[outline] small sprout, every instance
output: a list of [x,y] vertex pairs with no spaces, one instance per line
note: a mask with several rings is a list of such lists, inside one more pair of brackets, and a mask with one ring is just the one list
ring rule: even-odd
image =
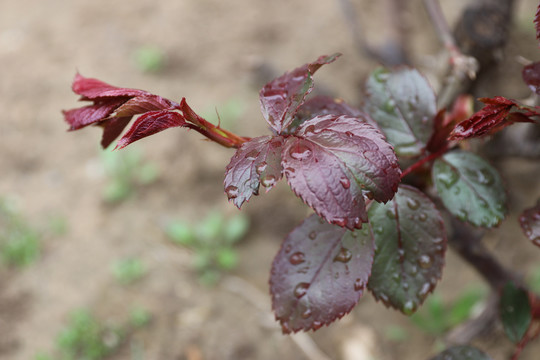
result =
[[134,60],[137,67],[140,71],[149,73],[158,72],[164,68],[165,62],[165,57],[164,52],[160,49],[154,46],[142,46],[137,49],[134,54]]
[[112,270],[115,277],[117,281],[124,285],[128,285],[133,283],[141,279],[145,275],[147,271],[146,267],[143,262],[139,259],[133,258],[127,258],[116,261],[113,265]]

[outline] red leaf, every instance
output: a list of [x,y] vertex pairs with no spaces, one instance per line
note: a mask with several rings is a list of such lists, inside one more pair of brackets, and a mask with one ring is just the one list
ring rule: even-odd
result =
[[121,149],[134,142],[143,138],[172,127],[184,126],[186,122],[183,116],[177,112],[169,111],[151,111],[153,112],[148,112],[140,116],[131,127],[130,129],[119,141],[116,148]]
[[534,18],[534,22],[536,30],[536,37],[539,41],[540,39],[540,4],[539,4]]
[[113,113],[116,108],[126,101],[125,99],[110,99],[112,100],[100,101],[92,105],[91,105],[80,108],[63,111],[64,117],[66,121],[70,126],[70,130],[77,130],[89,125],[103,120]]
[[459,123],[450,134],[449,140],[460,140],[492,134],[513,123],[508,117],[512,108],[519,105],[514,101],[500,96],[497,96],[493,98],[484,98],[478,99],[486,104],[483,109],[477,112],[471,117]]
[[182,98],[179,108],[183,113],[186,120],[198,126],[203,126],[206,122],[206,120],[194,112],[190,106],[186,102],[185,98]]
[[387,306],[391,306],[409,315],[415,312],[435,286],[441,276],[444,263],[444,256],[446,248],[446,234],[442,218],[434,203],[418,189],[405,185],[400,185],[399,190],[393,200],[385,204],[373,203],[369,211],[369,220],[375,235],[376,250],[370,279],[367,286],[377,300],[381,300]]
[[523,231],[527,238],[531,240],[533,244],[540,247],[540,202],[539,200],[535,206],[525,210],[521,215],[519,219],[520,224]]
[[532,91],[539,95],[540,95],[540,62],[536,62],[525,66],[522,70],[522,76],[523,80],[529,87]]
[[282,176],[281,158],[281,154],[283,143],[283,137],[264,136],[251,139],[242,145],[237,151],[227,166],[224,184],[225,191],[228,197],[238,208],[253,195],[258,195],[259,191],[259,187],[261,183],[269,191]]
[[360,228],[367,219],[364,197],[385,202],[392,198],[400,180],[400,169],[394,152],[381,133],[366,122],[359,119],[346,116],[327,115],[316,117],[303,123],[293,136],[287,138],[284,146],[282,165],[289,184],[294,192],[300,197],[322,217],[331,223],[351,229]]
[[118,117],[123,117],[136,115],[151,111],[164,110],[173,108],[172,102],[159,96],[155,95],[145,95],[143,96],[139,96],[132,98],[116,109],[113,116]]
[[147,92],[142,90],[125,88],[120,88],[113,86],[94,78],[87,78],[77,73],[72,85],[72,90],[77,94],[82,95],[84,100],[94,100],[102,98],[121,97],[129,97],[151,95]]
[[126,117],[116,117],[98,124],[100,126],[103,128],[103,133],[101,141],[101,145],[104,149],[108,147],[122,132],[132,119],[131,115]]
[[286,130],[291,124],[299,106],[301,106],[307,94],[311,92],[313,85],[311,77],[322,65],[333,62],[341,54],[335,54],[330,56],[321,56],[315,62],[304,65],[275,79],[264,86],[260,92],[260,97],[261,109],[264,117],[271,127],[279,134]]
[[371,271],[374,250],[373,235],[368,225],[362,230],[352,232],[329,224],[313,214],[290,233],[283,243],[280,250],[273,261],[270,280],[273,307],[276,317],[281,323],[284,334],[301,330],[315,330],[342,317],[356,305],[363,293]]

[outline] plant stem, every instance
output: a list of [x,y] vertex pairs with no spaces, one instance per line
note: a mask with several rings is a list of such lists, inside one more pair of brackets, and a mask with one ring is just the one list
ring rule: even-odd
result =
[[425,157],[421,159],[407,168],[402,172],[401,177],[402,179],[409,174],[417,170],[422,167],[425,163],[432,161],[433,161],[441,156],[448,151],[448,147],[444,147],[442,148],[436,152],[432,153]]

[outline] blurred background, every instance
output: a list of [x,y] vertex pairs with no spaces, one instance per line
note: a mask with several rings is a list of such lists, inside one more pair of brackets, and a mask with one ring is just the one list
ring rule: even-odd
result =
[[[258,91],[267,80],[323,55],[338,52],[345,54],[337,62],[322,69],[314,78],[317,87],[354,105],[362,103],[361,84],[378,63],[359,55],[338,1],[242,0],[87,1],[69,0],[1,0],[0,5],[0,349],[0,359],[125,359],[140,360],[163,359],[426,359],[443,348],[442,333],[478,312],[486,302],[488,288],[471,269],[449,250],[443,280],[420,314],[412,319],[385,308],[367,293],[352,313],[333,325],[310,335],[283,336],[271,313],[268,279],[271,262],[282,240],[310,212],[282,181],[273,191],[252,199],[240,212],[228,202],[222,188],[224,169],[234,151],[202,140],[200,134],[172,128],[120,151],[100,150],[101,129],[91,128],[67,134],[61,110],[80,106],[70,88],[75,72],[123,87],[140,88],[178,102],[184,96],[195,111],[214,123],[219,112],[222,126],[247,137],[269,133],[259,110]],[[511,158],[496,163],[513,195],[510,200],[511,213],[498,231],[491,231],[485,243],[513,267],[540,289],[540,255],[523,236],[516,220],[522,208],[533,205],[540,192],[538,164]],[[517,55],[539,60],[532,20],[538,3],[532,0],[518,1],[503,69],[488,92],[518,99],[530,94],[520,77]],[[412,0],[408,10],[411,56],[437,88],[437,75],[446,64],[439,55],[442,50],[420,1]],[[383,2],[351,0],[369,41],[380,42],[386,33]],[[496,359],[506,359],[513,348],[499,328],[476,342]],[[443,11],[451,24],[470,1],[443,1]],[[533,359],[540,348],[536,343],[526,349],[521,359]]]

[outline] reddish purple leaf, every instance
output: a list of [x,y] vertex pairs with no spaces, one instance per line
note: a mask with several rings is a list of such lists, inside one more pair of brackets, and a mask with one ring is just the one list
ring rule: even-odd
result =
[[524,233],[533,243],[535,245],[540,247],[540,202],[539,200],[535,206],[525,210],[521,215],[519,219],[520,224],[522,229]]
[[138,96],[133,98],[129,100],[119,107],[116,110],[112,116],[117,117],[123,117],[136,115],[151,111],[164,110],[173,108],[172,102],[159,96],[155,95],[147,95],[143,96]]
[[70,130],[77,130],[89,125],[96,123],[103,120],[113,113],[115,109],[125,102],[125,99],[117,100],[119,99],[113,99],[106,101],[101,101],[97,102],[93,105],[91,105],[80,108],[63,111],[66,122],[70,125]]
[[377,300],[381,300],[386,306],[390,306],[407,314],[415,312],[435,286],[441,277],[446,247],[446,234],[442,218],[434,203],[418,189],[405,185],[401,185],[394,199],[386,204],[373,203],[369,211],[369,220],[375,236],[376,249],[372,271],[368,287]]
[[[536,31],[536,37],[540,42],[540,4],[539,4],[534,18],[534,22]],[[540,47],[540,44],[539,45]]]
[[296,332],[302,330],[315,330],[342,317],[356,305],[363,293],[371,271],[374,250],[373,235],[369,226],[361,230],[351,231],[329,224],[313,214],[290,233],[283,243],[280,250],[273,261],[270,280],[273,307],[276,319],[280,321],[284,333]]
[[120,88],[113,86],[94,78],[87,78],[77,73],[72,85],[72,89],[75,93],[83,96],[83,100],[96,100],[104,98],[116,98],[121,97],[128,98],[130,97],[152,95],[151,94],[142,90],[125,88]]
[[224,184],[225,191],[228,197],[238,208],[253,195],[258,195],[260,183],[269,191],[282,176],[281,158],[281,154],[283,143],[283,138],[279,136],[275,137],[271,136],[264,136],[251,139],[240,147],[232,158],[226,169]]
[[483,109],[477,112],[471,117],[459,123],[450,134],[449,140],[459,140],[488,135],[492,134],[513,123],[512,121],[516,119],[515,117],[508,117],[513,107],[520,107],[515,101],[499,96],[492,98],[480,98],[479,100],[486,104]]
[[131,127],[130,129],[119,141],[116,148],[121,149],[134,142],[143,138],[172,127],[184,126],[186,123],[184,117],[179,113],[172,111],[151,111],[153,112],[148,112],[140,116]]
[[315,62],[307,64],[293,70],[270,82],[263,87],[260,92],[260,97],[261,109],[264,117],[271,127],[279,134],[283,133],[291,124],[299,106],[301,106],[307,94],[311,92],[313,85],[311,76],[323,65],[333,62],[341,54],[336,54],[329,56],[321,56]]
[[294,134],[286,139],[283,151],[282,165],[289,184],[294,192],[300,197],[322,217],[329,222],[349,229],[360,228],[367,219],[364,196],[384,203],[393,197],[399,183],[401,174],[395,154],[380,132],[365,121],[347,116],[326,115],[316,117],[303,123]]
[[106,121],[96,124],[103,128],[103,133],[101,141],[101,145],[103,149],[106,149],[112,142],[118,138],[122,132],[132,119],[131,115],[126,117],[116,117]]
[[540,62],[536,62],[525,66],[522,70],[522,77],[524,81],[529,87],[532,91],[539,95],[540,95]]

